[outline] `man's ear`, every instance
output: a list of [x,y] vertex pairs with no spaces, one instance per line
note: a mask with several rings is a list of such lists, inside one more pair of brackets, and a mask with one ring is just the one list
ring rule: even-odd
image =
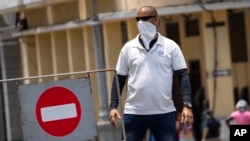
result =
[[158,16],[156,19],[156,27],[158,28],[160,25],[160,18]]

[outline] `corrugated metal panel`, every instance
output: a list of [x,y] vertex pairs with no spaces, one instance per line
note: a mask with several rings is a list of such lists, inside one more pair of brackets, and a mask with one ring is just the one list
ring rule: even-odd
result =
[[9,8],[13,8],[18,6],[22,3],[21,2],[20,0],[1,0],[0,5],[0,10],[4,10]]
[[23,0],[23,4],[26,4],[24,5],[28,4],[32,4],[33,3],[45,1],[46,0]]
[[[15,83],[1,83],[2,88],[1,92],[3,96],[3,100],[1,102],[4,106],[4,113],[5,117],[0,117],[0,120],[5,122],[5,124],[1,126],[0,125],[0,129],[4,131],[6,136],[7,136],[7,140],[22,140],[21,124],[20,115],[18,103],[18,97],[17,97],[15,89],[16,85]],[[18,44],[18,40],[13,39],[15,40],[6,40],[2,41],[1,46],[1,52],[0,56],[1,60],[1,75],[3,79],[20,77],[21,71],[20,52]]]

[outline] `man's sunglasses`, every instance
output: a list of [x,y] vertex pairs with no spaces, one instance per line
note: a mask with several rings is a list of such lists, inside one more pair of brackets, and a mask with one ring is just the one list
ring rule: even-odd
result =
[[145,16],[141,17],[137,17],[135,18],[137,22],[141,20],[144,21],[146,21],[152,18],[157,17],[155,16]]

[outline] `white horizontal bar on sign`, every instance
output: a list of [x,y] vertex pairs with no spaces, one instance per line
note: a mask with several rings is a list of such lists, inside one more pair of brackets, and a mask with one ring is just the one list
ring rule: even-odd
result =
[[77,116],[76,106],[75,103],[69,103],[71,104],[66,104],[54,106],[52,106],[41,108],[41,111],[42,121],[45,122],[60,120],[65,119],[73,118]]

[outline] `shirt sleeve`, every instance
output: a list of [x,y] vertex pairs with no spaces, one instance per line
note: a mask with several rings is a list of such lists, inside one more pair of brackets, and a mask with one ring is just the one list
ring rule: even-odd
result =
[[[119,83],[120,96],[122,93],[122,91],[125,85],[125,84],[127,77],[127,76],[117,74],[117,76],[116,78],[116,75],[114,76],[111,90],[111,100],[110,109],[113,109],[118,107],[120,99],[119,100],[118,91],[118,86]],[[117,79],[118,77],[118,84],[117,83]]]
[[191,103],[191,88],[189,76],[187,72],[187,69],[179,69],[181,70],[177,70],[175,71],[177,78],[181,85],[181,90],[183,98],[183,102],[186,103]]
[[128,66],[127,59],[128,61],[127,50],[126,52],[127,48],[125,47],[123,47],[119,55],[118,60],[116,66],[116,70],[118,74],[123,75],[128,75]]
[[237,116],[237,111],[235,111],[231,113],[229,117],[234,118]]
[[174,42],[173,41],[171,45],[173,49],[172,54],[172,64],[173,70],[178,70],[187,68],[186,62],[183,54],[180,47],[179,46],[179,45]]

